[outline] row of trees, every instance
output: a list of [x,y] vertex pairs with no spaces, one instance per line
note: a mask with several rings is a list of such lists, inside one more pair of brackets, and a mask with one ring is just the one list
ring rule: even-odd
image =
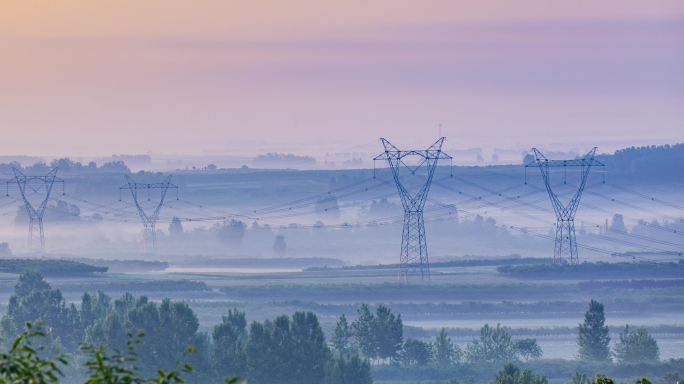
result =
[[[231,310],[210,334],[200,332],[197,316],[187,304],[166,299],[159,303],[128,294],[115,300],[101,292],[83,295],[80,306],[67,305],[60,291],[51,287],[38,273],[31,272],[21,275],[2,321],[1,336],[7,350],[14,348],[8,341],[24,332],[26,322],[41,321],[45,335],[42,341],[46,351],[56,354],[65,353],[77,361],[83,359],[82,345],[91,346],[87,355],[99,354],[114,360],[128,358],[119,351],[129,351],[131,343],[135,343],[135,359],[137,370],[142,376],[153,377],[158,370],[180,373],[179,363],[187,363],[195,369],[183,373],[193,382],[220,382],[226,377],[237,375],[255,384],[279,383],[316,384],[371,383],[370,364],[355,354],[340,355],[330,350],[316,315],[310,312],[298,312],[290,316],[281,316],[271,321],[247,323],[244,311]],[[144,335],[141,340],[130,335]]]
[[[528,369],[521,369],[513,364],[506,364],[496,375],[492,384],[548,384],[548,380],[545,376],[537,374]],[[586,375],[577,372],[571,379],[571,384],[616,384],[615,380],[607,376],[599,374],[592,378]],[[635,384],[652,384],[651,380],[645,377],[641,377],[635,381]],[[681,384],[681,381],[674,381],[673,384]]]
[[[471,341],[463,350],[453,343],[443,328],[432,342],[410,339],[404,340],[401,315],[396,315],[386,306],[378,305],[373,313],[368,305],[364,304],[357,309],[357,318],[351,323],[344,314],[338,319],[331,338],[332,345],[335,351],[342,355],[360,354],[377,364],[400,363],[407,366],[421,366],[431,364],[442,366],[448,366],[461,363],[478,364],[496,364],[542,358],[543,352],[534,338],[514,339],[509,331],[498,324],[494,327],[486,324],[481,328],[479,337]],[[620,363],[655,362],[659,360],[659,348],[655,340],[644,327],[631,328],[627,325],[619,335],[619,339],[611,350],[609,329],[605,324],[604,305],[591,299],[583,324],[579,324],[578,333],[579,356],[581,360],[605,362],[611,361],[613,357]]]
[[383,305],[376,306],[374,314],[368,305],[364,304],[357,309],[357,319],[350,323],[344,314],[339,318],[331,338],[333,348],[342,355],[359,354],[378,364],[398,363],[408,366],[421,366],[432,364],[445,367],[461,363],[482,364],[496,364],[504,362],[540,358],[543,352],[534,339],[526,339],[514,340],[511,334],[498,324],[494,327],[487,324],[480,330],[480,336],[469,343],[464,352],[453,342],[443,328],[432,342],[410,339],[404,340],[401,316],[393,314],[389,308]]
[[655,339],[642,327],[631,329],[627,324],[619,335],[619,339],[611,352],[609,328],[605,324],[604,305],[594,300],[591,300],[583,323],[579,325],[579,331],[578,342],[580,359],[588,361],[611,361],[613,356],[621,363],[655,362],[659,360],[659,348]]

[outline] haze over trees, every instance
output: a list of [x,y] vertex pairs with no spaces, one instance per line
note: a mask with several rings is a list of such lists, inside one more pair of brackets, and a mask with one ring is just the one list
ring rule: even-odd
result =
[[[533,364],[542,374],[527,368],[519,368],[517,364],[528,365],[543,356],[535,339],[513,337],[506,327],[485,325],[462,353],[443,328],[433,339],[406,338],[402,318],[385,305],[359,305],[353,322],[341,315],[327,340],[317,316],[311,312],[296,312],[290,316],[278,316],[270,320],[248,322],[245,311],[232,309],[207,333],[200,331],[197,316],[187,303],[166,299],[157,302],[127,294],[115,300],[101,292],[83,294],[79,305],[66,303],[59,289],[54,289],[39,274],[32,272],[21,275],[2,321],[1,336],[4,344],[0,359],[11,366],[21,363],[40,365],[27,377],[58,377],[63,369],[68,369],[69,376],[88,377],[88,384],[110,383],[104,377],[130,377],[121,383],[173,383],[176,378],[192,383],[216,382],[237,375],[255,384],[297,383],[320,384],[371,384],[373,371],[389,377],[427,369],[456,376],[478,372],[493,372],[485,382],[521,384],[546,384],[546,362]],[[659,370],[658,345],[645,329],[625,327],[614,349],[619,366],[611,364],[603,304],[592,300],[579,330],[579,347],[605,369],[646,363]],[[583,375],[576,384],[606,382],[603,376],[591,380]],[[574,363],[555,362],[547,369],[566,369]],[[37,320],[39,328],[27,328],[26,324]],[[77,365],[62,365],[59,359],[67,359]],[[17,369],[12,375],[26,374],[27,370]],[[16,345],[10,342],[16,337],[21,338]],[[677,362],[670,362],[670,367],[678,367]]]
[[648,332],[645,328],[641,327],[631,330],[627,324],[624,329],[619,335],[619,339],[614,349],[616,359],[622,363],[654,362],[659,360],[659,348],[656,341]]
[[[213,329],[211,335],[199,331],[197,316],[187,303],[165,299],[158,303],[129,294],[115,300],[102,293],[84,294],[79,305],[67,304],[59,290],[53,288],[36,272],[21,275],[3,320],[0,336],[9,351],[12,347],[6,343],[23,334],[27,322],[38,322],[42,325],[41,342],[50,351],[63,351],[76,358],[81,358],[83,353],[95,359],[109,359],[110,364],[121,357],[127,362],[124,352],[135,346],[136,375],[151,377],[160,370],[180,375],[179,361],[190,365],[194,368],[182,374],[193,382],[213,382],[237,374],[256,384],[297,383],[325,384],[353,382],[366,383],[370,375],[370,365],[355,354],[338,355],[331,352],[316,315],[310,312],[296,312],[291,316],[280,316],[272,320],[247,323],[244,311],[232,310]],[[81,345],[91,346],[82,352]],[[89,371],[96,368],[87,364]]]

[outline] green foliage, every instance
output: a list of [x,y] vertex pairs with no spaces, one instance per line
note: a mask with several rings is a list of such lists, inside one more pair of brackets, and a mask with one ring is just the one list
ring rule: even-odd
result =
[[99,291],[95,294],[84,293],[82,297],[80,310],[81,310],[80,316],[82,325],[85,328],[89,327],[97,320],[106,317],[111,307],[111,298],[101,291]]
[[353,346],[351,345],[353,336],[353,330],[352,326],[348,322],[346,317],[343,313],[337,322],[332,335],[331,342],[334,349],[339,353],[346,356],[352,352]]
[[610,341],[609,330],[605,324],[604,305],[594,300],[591,300],[588,309],[585,314],[585,318],[584,323],[579,325],[579,331],[578,342],[580,359],[588,361],[606,361],[610,360],[610,354],[609,345]]
[[511,362],[523,358],[527,360],[540,358],[543,352],[534,339],[528,339],[514,340],[509,332],[498,324],[495,328],[486,324],[481,328],[479,338],[472,341],[467,347],[466,352],[466,356],[469,362],[477,364],[498,364]]
[[66,260],[40,259],[0,259],[0,272],[22,274],[28,272],[36,272],[46,276],[68,276],[107,272],[108,268],[101,266],[95,266],[76,261]]
[[515,348],[518,355],[522,358],[526,360],[535,359],[541,358],[543,354],[541,347],[537,344],[536,339],[526,338],[526,339],[515,340]]
[[187,358],[186,350],[195,340],[199,324],[196,316],[186,303],[176,302],[166,299],[159,304],[148,301],[146,297],[135,298],[130,295],[125,295],[122,299],[115,301],[113,309],[108,312],[106,316],[95,321],[86,331],[86,341],[90,344],[103,346],[108,350],[123,350],[125,346],[121,344],[126,340],[126,335],[132,333],[144,333],[147,337],[148,342],[139,345],[140,361],[143,367],[158,367],[164,369],[169,369],[175,365],[177,361]]
[[314,384],[322,382],[325,376],[325,369],[330,357],[330,353],[328,349],[322,329],[315,314],[308,312],[296,312],[291,319],[286,316],[280,316],[273,321],[253,322],[250,327],[246,348],[247,374],[249,380],[259,384],[280,383]]
[[494,380],[494,384],[548,384],[546,377],[534,374],[531,370],[521,370],[516,366],[512,364],[507,364],[497,374]]
[[331,360],[326,369],[325,384],[372,384],[373,382],[371,375],[369,362],[360,358],[358,355],[353,355],[349,357],[341,356]]
[[28,322],[25,325],[26,331],[21,333],[14,341],[7,352],[0,352],[0,384],[28,383],[35,384],[56,383],[62,374],[59,365],[66,365],[67,361],[62,357],[57,357],[56,361],[44,358],[40,356],[40,349],[35,348],[31,342],[34,338],[45,335],[40,326],[35,329],[32,323]]
[[370,307],[366,304],[362,304],[357,310],[357,319],[352,323],[352,327],[357,346],[362,354],[367,357],[375,357],[377,354],[377,350],[375,341],[375,337],[373,332],[374,316],[370,311]]
[[448,366],[459,361],[462,353],[459,347],[453,343],[447,334],[446,329],[442,328],[432,344],[433,352],[433,357],[436,364],[440,366]]
[[645,328],[640,327],[633,331],[630,331],[628,324],[619,336],[619,339],[614,349],[615,355],[618,361],[624,363],[647,362],[659,361],[659,348],[656,341],[648,332]]
[[403,324],[400,315],[395,316],[391,311],[389,307],[380,304],[376,309],[375,317],[372,328],[377,348],[378,357],[386,359],[391,359],[396,357],[401,348],[403,337]]
[[246,372],[246,360],[245,347],[247,340],[246,318],[244,313],[235,309],[229,311],[227,316],[224,316],[221,323],[215,326],[212,334],[213,344],[213,359],[212,363],[216,371],[222,375],[233,374],[244,375]]
[[517,353],[514,342],[509,332],[498,324],[495,328],[485,324],[481,329],[479,338],[472,341],[467,347],[466,354],[469,361],[473,363],[504,363],[516,360]]
[[602,375],[598,374],[600,375],[596,375],[593,381],[593,384],[615,384],[614,380],[612,378]]
[[[75,350],[82,339],[83,330],[77,308],[73,305],[68,306],[62,295],[60,290],[54,289],[43,279],[42,275],[36,272],[28,272],[21,275],[14,289],[15,293],[10,298],[4,322],[3,331],[13,330],[18,331],[22,330],[25,323],[38,321],[44,324],[50,341],[59,340],[67,349]],[[8,334],[4,337],[13,338],[16,334]]]
[[[145,378],[136,364],[138,360],[137,347],[142,344],[143,333],[139,333],[134,337],[129,333],[126,350],[122,353],[117,350],[110,351],[103,347],[95,347],[91,345],[85,345],[81,348],[86,354],[87,358],[85,364],[88,376],[84,384],[177,384],[186,383],[183,374],[190,374],[194,370],[192,365],[186,363],[181,367],[168,370],[159,367],[153,377]],[[239,384],[238,378],[229,378],[224,381],[228,384]],[[193,352],[191,347],[188,352]]]
[[404,344],[401,355],[401,359],[404,365],[409,366],[425,366],[432,360],[432,349],[430,344],[414,339],[407,339]]
[[403,323],[400,315],[395,316],[387,306],[381,305],[377,306],[375,314],[371,313],[369,306],[363,303],[357,310],[358,314],[357,319],[352,323],[352,327],[356,343],[363,355],[370,358],[393,359],[397,357],[403,343]]

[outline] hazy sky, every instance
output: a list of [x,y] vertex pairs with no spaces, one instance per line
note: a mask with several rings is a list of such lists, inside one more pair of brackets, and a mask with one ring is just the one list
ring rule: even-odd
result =
[[56,1],[0,0],[0,154],[92,156],[125,153],[241,154],[268,151],[290,151],[302,153],[343,152],[380,147],[377,138],[383,135],[404,146],[421,147],[432,143],[441,129],[452,147],[516,148],[534,145],[588,147],[595,143],[610,145],[684,141],[684,0],[508,1],[404,1],[398,0],[352,1],[240,1],[230,0],[175,1],[67,0]]

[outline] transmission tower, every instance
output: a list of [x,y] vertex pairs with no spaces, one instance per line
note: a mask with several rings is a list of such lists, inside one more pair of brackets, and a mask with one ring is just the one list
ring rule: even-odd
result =
[[[34,245],[34,233],[37,232],[39,239],[39,250],[44,252],[45,242],[43,220],[49,199],[55,182],[63,184],[64,181],[56,176],[58,168],[55,168],[45,175],[24,175],[18,168],[13,168],[14,181],[7,181],[9,195],[9,183],[15,182],[18,186],[20,191],[29,220],[28,244],[31,249]],[[38,195],[38,199],[34,199],[33,195]]]
[[[603,163],[594,158],[597,148],[595,147],[582,158],[570,160],[548,160],[537,148],[533,148],[535,160],[525,165],[526,168],[536,166],[540,169],[543,180],[557,218],[556,227],[554,255],[553,260],[554,264],[568,264],[575,265],[579,263],[574,221],[576,212],[592,166],[605,167]],[[550,175],[550,168],[562,167],[566,176],[568,167],[580,167],[580,181],[578,187],[567,203],[562,203],[558,194],[553,191]],[[568,183],[564,175],[564,184]]]
[[[420,273],[422,279],[429,279],[430,273],[427,245],[425,231],[423,211],[438,161],[442,159],[452,160],[453,158],[440,150],[445,139],[443,136],[426,150],[400,150],[384,138],[380,139],[384,147],[385,151],[374,158],[374,161],[381,160],[386,160],[390,167],[404,210],[404,216],[400,257],[400,268],[399,277],[406,280],[409,273],[415,270]],[[400,178],[402,168],[406,169],[414,176],[420,168],[425,168],[425,178],[420,184],[416,192],[410,192]],[[410,158],[417,160],[417,164],[410,164],[406,162]]]
[[[119,189],[122,190],[128,189],[130,191],[139,216],[142,222],[144,229],[144,236],[145,244],[153,249],[156,249],[156,223],[158,220],[161,209],[164,203],[169,188],[178,190],[178,186],[171,183],[171,176],[166,177],[163,182],[153,183],[139,183],[134,181],[126,174],[126,184]],[[140,191],[145,191],[147,195],[146,197],[147,201],[151,201],[150,194],[151,190],[160,190],[160,197],[158,202],[152,207],[154,208],[151,214],[147,213],[142,204],[139,194]]]

